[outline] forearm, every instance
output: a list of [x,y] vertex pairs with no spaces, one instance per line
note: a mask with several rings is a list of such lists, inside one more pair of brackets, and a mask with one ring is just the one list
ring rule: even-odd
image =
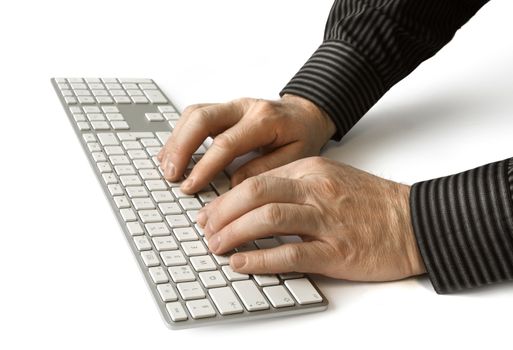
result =
[[340,139],[390,88],[416,68],[419,64],[433,55],[452,39],[455,33],[488,0],[432,0],[428,1],[406,0],[387,1],[381,0],[368,1],[348,0],[336,0],[327,21],[323,43],[280,93],[289,93],[307,98],[326,111],[337,127],[336,139]]
[[426,269],[435,289],[439,293],[449,293],[462,289],[491,284],[513,279],[513,202],[511,189],[513,185],[513,158],[489,164],[458,174],[415,184],[411,189],[410,202],[412,221],[417,241]]

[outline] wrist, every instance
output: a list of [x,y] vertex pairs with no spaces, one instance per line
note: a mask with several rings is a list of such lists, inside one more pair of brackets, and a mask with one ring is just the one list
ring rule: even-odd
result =
[[313,117],[320,126],[321,131],[324,132],[325,140],[326,142],[333,137],[336,131],[336,127],[334,123],[326,111],[311,101],[303,97],[297,95],[289,94],[284,94],[281,98],[282,102],[290,103],[299,106],[307,112],[309,116]]
[[400,230],[403,234],[405,246],[405,251],[407,259],[408,268],[410,276],[420,275],[426,273],[426,269],[416,240],[412,223],[411,212],[409,201],[411,187],[406,185],[400,185],[400,196],[402,217]]

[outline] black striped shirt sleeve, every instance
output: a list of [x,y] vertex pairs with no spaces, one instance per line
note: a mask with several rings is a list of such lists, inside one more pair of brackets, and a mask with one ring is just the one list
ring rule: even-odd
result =
[[[302,96],[310,100],[325,110],[337,126],[336,139],[340,139],[386,91],[416,68],[421,63],[433,55],[451,40],[457,30],[485,4],[487,0],[336,0],[327,21],[323,43],[281,92]],[[410,204],[414,233],[429,276],[437,293],[450,293],[461,289],[476,287],[513,279],[513,157],[457,174],[414,184],[411,189]]]
[[369,110],[386,91],[416,68],[419,64],[433,55],[451,40],[457,30],[488,1],[482,0],[336,0],[328,17],[323,42],[306,63],[283,89],[279,95],[287,93],[297,95],[310,100],[325,110],[338,128],[334,138],[339,139]]

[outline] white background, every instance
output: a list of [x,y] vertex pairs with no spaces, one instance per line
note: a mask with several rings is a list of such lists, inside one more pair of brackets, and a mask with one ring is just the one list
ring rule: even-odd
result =
[[[276,98],[278,92],[320,43],[331,0],[230,1],[67,1],[3,1],[0,7],[0,95],[1,108],[0,158],[1,162],[0,349],[89,349],[94,348],[145,349],[256,348],[314,348],[327,346],[346,349],[369,348],[478,348],[511,347],[512,283],[449,296],[437,296],[426,278],[379,284],[350,283],[322,278],[315,278],[331,302],[327,312],[296,317],[170,332],[164,325],[116,221],[98,185],[49,82],[51,76],[153,77],[180,108],[194,102],[223,101],[242,96]],[[513,155],[513,47],[511,43],[513,3],[507,0],[495,0],[482,9],[445,49],[390,91],[338,145],[330,146],[325,155],[392,179],[406,183],[449,174]]]

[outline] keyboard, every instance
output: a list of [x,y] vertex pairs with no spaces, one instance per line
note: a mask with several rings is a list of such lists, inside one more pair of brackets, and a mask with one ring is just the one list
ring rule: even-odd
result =
[[[219,173],[211,184],[195,195],[187,195],[180,190],[181,181],[171,182],[165,180],[156,155],[166,141],[180,116],[179,112],[152,79],[80,78],[53,78],[51,82],[123,231],[165,322],[172,329],[176,329],[220,323],[321,311],[327,309],[328,301],[309,276],[299,273],[289,273],[273,275],[252,275],[237,273],[229,267],[229,257],[233,252],[276,247],[281,244],[300,241],[298,236],[270,237],[249,242],[224,255],[216,255],[208,251],[208,243],[196,221],[198,210],[230,189],[230,181],[226,172]],[[193,155],[188,166],[188,172],[206,151],[211,143],[209,138]]]

